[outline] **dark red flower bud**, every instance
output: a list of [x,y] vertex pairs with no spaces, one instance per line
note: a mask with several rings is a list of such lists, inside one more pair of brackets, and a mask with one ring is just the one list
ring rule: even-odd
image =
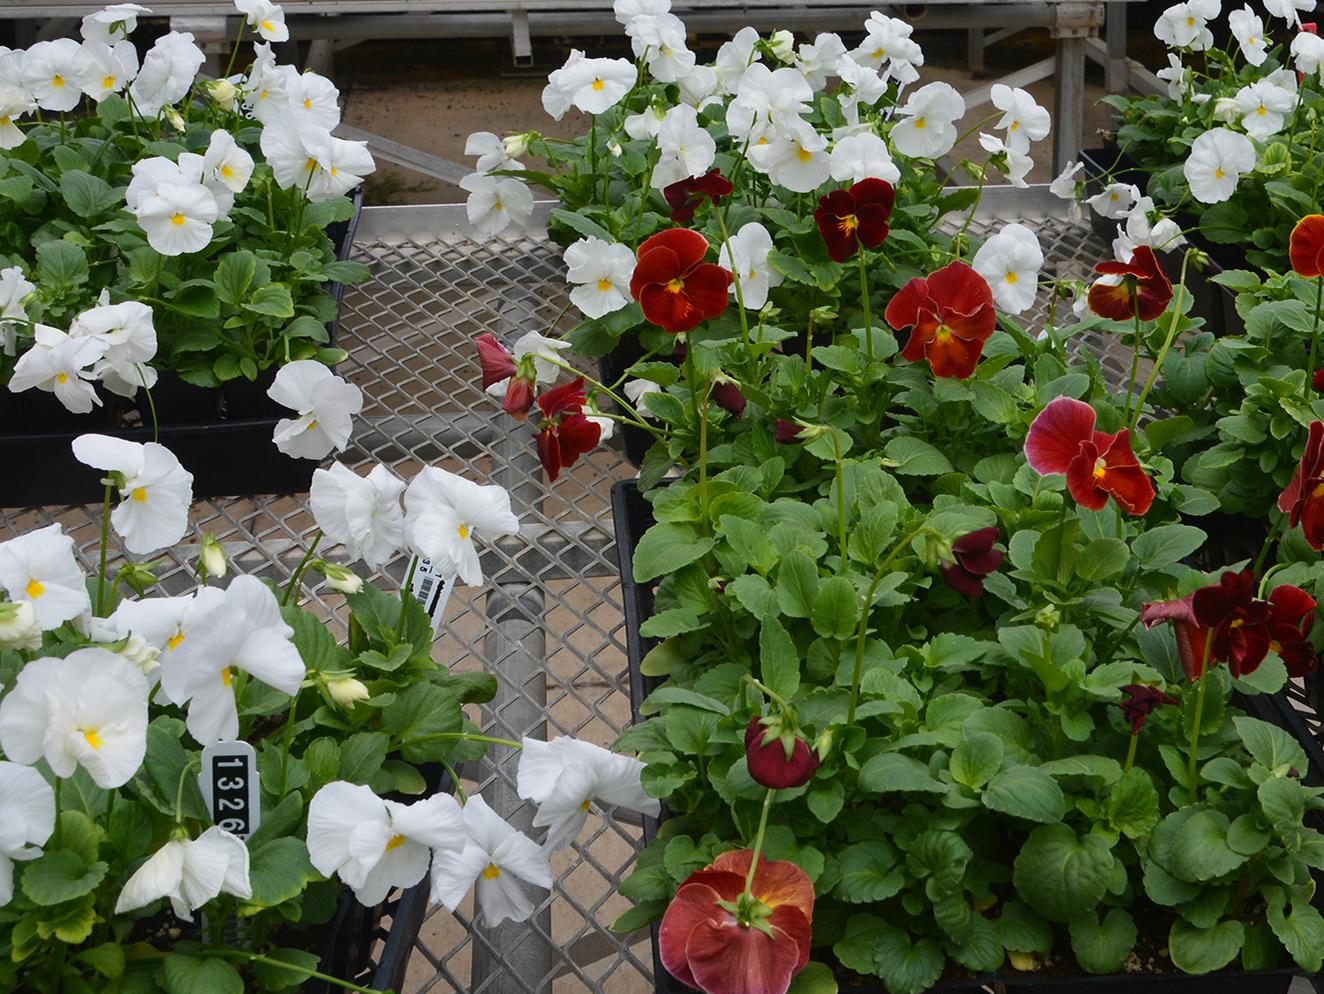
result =
[[769,730],[762,725],[760,717],[753,717],[745,733],[746,752],[750,776],[764,787],[779,789],[799,787],[808,782],[819,766],[819,759],[806,741],[798,736],[794,736],[789,758],[783,739],[779,736],[768,734]]
[[776,442],[784,444],[793,444],[799,441],[800,436],[803,431],[802,426],[793,421],[778,418],[775,424],[774,435]]
[[1159,707],[1165,705],[1175,705],[1179,703],[1177,698],[1147,685],[1131,684],[1120,688],[1124,698],[1119,702],[1127,721],[1131,724],[1132,734],[1138,734],[1149,715]]
[[997,570],[1004,558],[1004,552],[993,548],[999,536],[999,530],[995,525],[966,534],[954,542],[951,548],[954,561],[941,566],[940,571],[946,582],[955,590],[967,597],[974,598],[981,596],[984,591],[983,579]]
[[688,177],[665,187],[662,193],[671,210],[670,219],[677,224],[690,224],[697,209],[706,197],[716,204],[718,198],[729,195],[733,190],[733,184],[720,174],[720,170],[714,167],[701,177]]
[[1314,390],[1324,392],[1324,369],[1319,369],[1314,372],[1312,379],[1312,386]]
[[491,333],[484,333],[475,338],[474,343],[477,350],[483,377],[481,386],[484,390],[515,375],[517,368],[512,355]]
[[746,399],[743,394],[735,384],[730,382],[720,382],[713,385],[710,396],[718,406],[734,415],[738,418],[742,415],[747,403]]

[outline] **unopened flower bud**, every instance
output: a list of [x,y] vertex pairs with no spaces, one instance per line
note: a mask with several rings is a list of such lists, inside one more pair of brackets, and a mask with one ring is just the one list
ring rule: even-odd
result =
[[168,122],[178,131],[182,133],[186,130],[186,122],[182,115],[175,109],[167,106],[164,110],[164,114]]
[[1241,118],[1242,114],[1238,101],[1232,97],[1220,97],[1215,101],[1212,115],[1214,119],[1223,123],[1234,123]]
[[351,711],[356,702],[368,699],[371,695],[366,685],[352,676],[326,680],[326,688],[329,695],[337,705]]
[[825,305],[813,308],[808,315],[815,325],[823,325],[830,324],[836,320],[838,316],[837,310]]
[[114,651],[120,656],[146,674],[158,668],[160,651],[136,633],[131,633],[123,642],[122,647]]
[[239,93],[238,87],[229,79],[209,80],[203,84],[209,97],[219,105],[228,110],[234,109]]
[[613,158],[618,158],[622,155],[623,151],[622,147],[618,141],[610,140],[607,144],[608,151]]
[[1056,606],[1050,604],[1040,609],[1035,616],[1035,625],[1047,631],[1051,632],[1056,630],[1060,624],[1061,620],[1060,612]]
[[18,602],[0,602],[0,646],[8,649],[32,651],[41,648],[42,638],[42,630],[38,622],[32,605],[26,601]]
[[783,29],[774,32],[767,40],[768,49],[772,57],[783,63],[789,63],[793,61],[795,56],[794,45],[794,35],[788,30]]
[[951,540],[937,532],[929,531],[924,534],[924,558],[927,565],[930,569],[937,569],[944,565],[952,563],[954,559]]
[[784,730],[779,719],[767,719],[774,724],[767,728],[760,717],[755,717],[750,720],[745,733],[746,756],[751,777],[762,786],[774,789],[784,789],[802,786],[810,780],[820,764],[819,758],[802,737],[791,730]]
[[338,592],[346,594],[355,594],[363,589],[363,580],[354,572],[343,566],[323,560],[316,560],[309,566],[323,574],[327,586]]
[[729,378],[719,373],[719,377],[711,389],[710,395],[714,403],[719,407],[731,413],[737,418],[741,417],[747,404],[745,397],[735,382]]
[[536,132],[530,131],[524,133],[509,135],[503,139],[505,153],[509,158],[519,160],[528,153],[530,142],[539,137]]
[[226,575],[228,567],[224,549],[216,539],[209,533],[203,533],[200,542],[199,561],[202,568],[206,571],[207,575],[216,578],[221,578]]

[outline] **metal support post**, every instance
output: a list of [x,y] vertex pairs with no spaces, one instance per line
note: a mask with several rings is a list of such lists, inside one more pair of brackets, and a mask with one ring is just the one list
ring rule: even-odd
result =
[[1105,68],[1105,88],[1109,94],[1124,93],[1129,89],[1129,68],[1127,62],[1127,3],[1114,1],[1106,4],[1106,40],[1108,55],[1108,61]]
[[528,12],[520,7],[511,11],[511,34],[513,63],[517,66],[525,67],[533,65]]
[[985,69],[985,44],[984,29],[980,27],[969,27],[967,33],[968,67],[972,75],[981,75]]
[[1076,158],[1082,146],[1084,125],[1085,81],[1085,38],[1058,38],[1056,51],[1053,169],[1057,174]]

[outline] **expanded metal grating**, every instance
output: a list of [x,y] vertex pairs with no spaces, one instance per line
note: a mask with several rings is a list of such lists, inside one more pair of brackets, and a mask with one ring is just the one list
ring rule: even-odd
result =
[[[478,389],[472,338],[488,330],[508,342],[529,329],[547,332],[567,304],[559,249],[538,232],[479,239],[465,233],[462,206],[367,209],[353,257],[371,266],[373,281],[346,292],[339,329],[351,357],[339,370],[363,389],[367,400],[350,447],[340,459],[359,471],[380,461],[407,480],[424,464],[438,465],[511,490],[523,531],[483,554],[485,586],[454,591],[434,653],[438,662],[458,670],[487,670],[499,680],[498,698],[471,716],[493,735],[511,738],[574,735],[609,746],[630,720],[621,603],[608,495],[612,482],[635,475],[616,448],[602,447],[548,487],[534,452],[531,426],[515,422]],[[617,937],[606,926],[629,905],[617,892],[640,843],[637,822],[595,814],[573,849],[554,856],[555,885],[531,923],[490,929],[475,924],[471,899],[454,915],[435,908],[425,922],[411,962],[406,991],[465,991],[474,994],[637,994],[652,987],[647,932]],[[285,582],[317,530],[304,495],[206,500],[193,508],[194,524],[221,540],[237,569]],[[986,237],[1007,221],[1023,220],[1037,230],[1048,261],[1045,273],[1060,279],[1086,279],[1091,266],[1111,252],[1085,225],[1068,221],[1043,191],[989,190],[971,232]],[[99,506],[29,509],[3,515],[0,538],[59,520],[74,538],[88,570],[93,569],[99,533]],[[497,809],[527,831],[533,812],[514,793],[515,754],[493,746],[483,762],[462,773]],[[193,586],[194,547],[166,555],[160,570],[164,591],[180,594]],[[343,600],[311,581],[304,602],[343,628]],[[1121,375],[1120,351],[1094,333],[1072,343],[1100,355],[1111,373]],[[1047,294],[1041,293],[1034,312],[1021,318],[1032,333],[1043,325]],[[386,586],[398,587],[408,563],[402,556],[384,569]],[[1069,303],[1058,307],[1058,324],[1071,322]]]

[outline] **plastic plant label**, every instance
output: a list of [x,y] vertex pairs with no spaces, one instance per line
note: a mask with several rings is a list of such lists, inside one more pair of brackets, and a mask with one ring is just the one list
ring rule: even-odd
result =
[[454,585],[455,578],[434,567],[428,559],[420,558],[415,568],[411,589],[414,596],[424,608],[431,620],[434,633],[438,631]]
[[255,832],[260,822],[260,786],[255,751],[251,744],[239,740],[212,744],[204,748],[202,755],[202,767],[199,776],[200,788],[213,820],[217,826],[245,840]]

